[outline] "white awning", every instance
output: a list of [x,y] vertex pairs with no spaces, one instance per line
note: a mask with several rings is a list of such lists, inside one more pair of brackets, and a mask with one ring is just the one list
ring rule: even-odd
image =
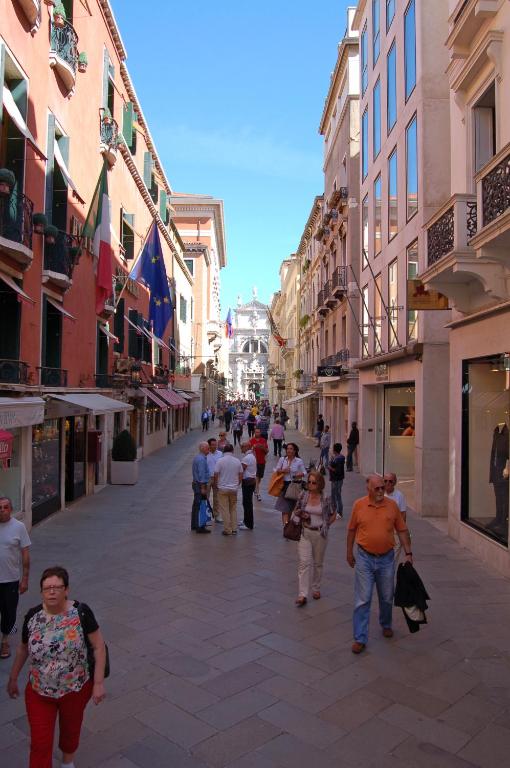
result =
[[19,298],[33,305],[35,304],[35,301],[28,296],[17,284],[10,276],[0,273],[0,279],[18,294]]
[[108,337],[106,338],[113,340],[115,343],[119,343],[119,339],[113,334],[112,334],[106,326],[102,324],[99,325],[101,331]]
[[295,396],[283,402],[284,406],[296,403],[308,398],[314,397],[318,397],[319,393],[315,391],[311,391],[306,393]]
[[60,395],[52,394],[52,398],[60,400],[69,403],[84,407],[93,414],[97,414],[111,412],[128,411],[133,409],[132,405],[99,394],[91,393],[72,393],[65,395]]
[[45,402],[42,398],[36,397],[21,397],[17,398],[5,397],[0,397],[0,428],[5,429],[10,429],[38,424],[44,422],[44,406]]
[[85,202],[78,192],[77,188],[72,179],[66,164],[62,155],[56,138],[55,137],[54,144],[54,157],[57,162],[64,177],[68,185],[73,191],[73,192],[82,204]]
[[38,146],[25,121],[15,102],[11,92],[5,84],[3,86],[3,104],[14,123],[44,161],[47,158]]
[[52,299],[46,294],[47,302],[50,304],[60,312],[67,318],[75,322],[76,318],[70,313],[66,310],[63,307],[60,303]]

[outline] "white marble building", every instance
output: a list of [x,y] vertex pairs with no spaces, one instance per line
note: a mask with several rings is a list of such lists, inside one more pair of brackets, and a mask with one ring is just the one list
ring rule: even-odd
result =
[[254,398],[258,392],[262,399],[269,397],[269,391],[267,371],[268,365],[268,351],[270,331],[267,315],[267,306],[258,301],[256,288],[253,288],[253,295],[250,302],[243,304],[240,295],[233,316],[233,337],[230,341],[228,386],[229,396],[233,398]]

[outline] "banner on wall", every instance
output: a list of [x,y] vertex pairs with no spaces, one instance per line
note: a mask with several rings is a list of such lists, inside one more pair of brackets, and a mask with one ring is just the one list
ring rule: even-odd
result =
[[408,279],[407,284],[407,307],[408,311],[417,310],[445,310],[449,309],[448,297],[436,291],[427,289],[420,279]]
[[14,437],[11,433],[4,430],[0,430],[0,466],[7,470],[9,460],[12,456],[13,442]]

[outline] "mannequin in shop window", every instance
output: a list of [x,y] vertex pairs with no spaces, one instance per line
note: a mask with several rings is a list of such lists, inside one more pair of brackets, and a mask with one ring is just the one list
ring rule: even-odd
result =
[[506,536],[508,529],[509,501],[509,449],[510,445],[509,440],[510,433],[506,422],[499,422],[494,429],[493,436],[490,463],[490,471],[489,482],[493,485],[495,497],[496,509],[496,516],[494,520],[489,523],[487,527],[496,533]]

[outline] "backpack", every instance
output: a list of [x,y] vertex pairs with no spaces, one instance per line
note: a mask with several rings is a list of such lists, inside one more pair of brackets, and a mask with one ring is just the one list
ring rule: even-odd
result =
[[[87,653],[87,661],[89,672],[89,677],[93,682],[95,667],[95,659],[93,646],[91,644],[85,631],[85,626],[86,618],[83,604],[81,603],[75,603],[77,609],[85,640]],[[108,678],[110,674],[110,667],[109,652],[107,644],[105,642],[105,660],[104,679]]]

